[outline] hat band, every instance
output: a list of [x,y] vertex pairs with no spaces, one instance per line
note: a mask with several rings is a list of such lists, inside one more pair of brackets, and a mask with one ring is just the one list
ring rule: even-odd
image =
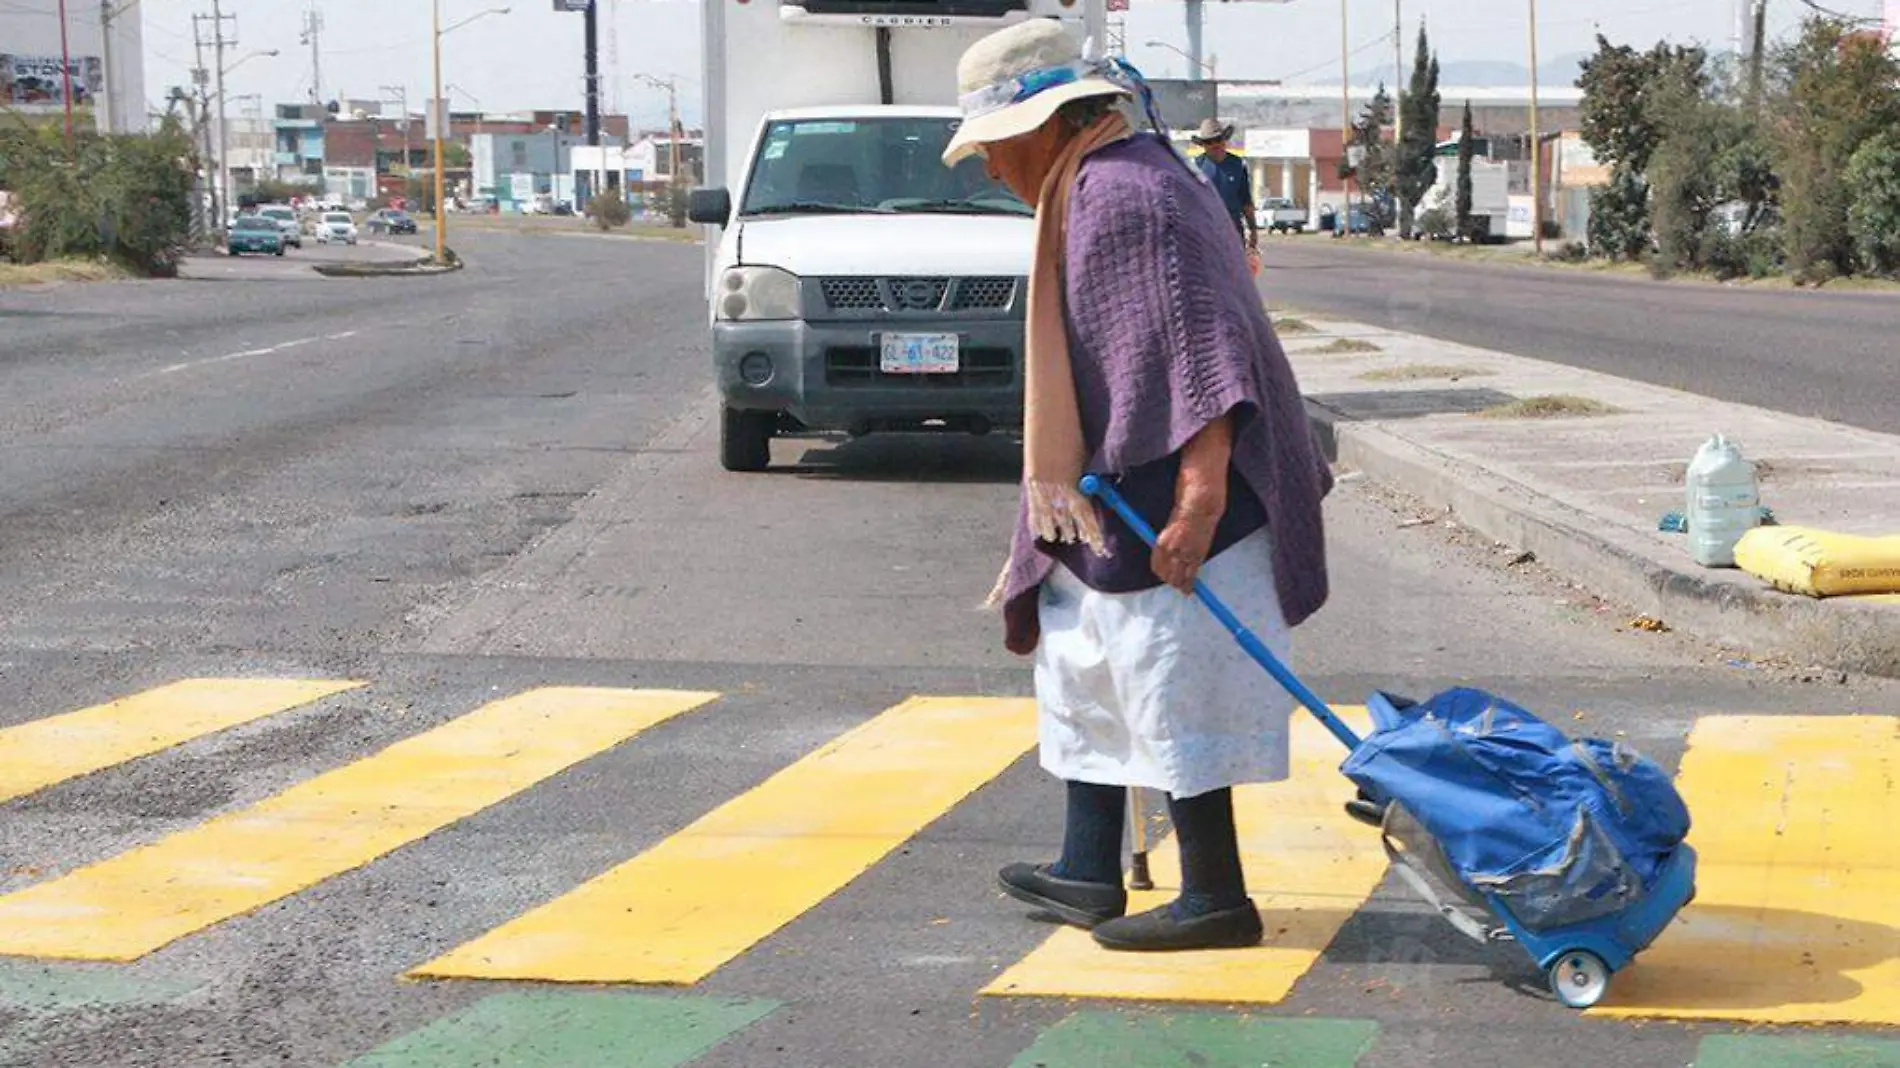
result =
[[976,119],[1018,104],[1048,90],[1075,83],[1087,77],[1101,75],[1102,63],[1083,60],[1059,66],[1034,69],[959,96],[959,105],[966,120]]

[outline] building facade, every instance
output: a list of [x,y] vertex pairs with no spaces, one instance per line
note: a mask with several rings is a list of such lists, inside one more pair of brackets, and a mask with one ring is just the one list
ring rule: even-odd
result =
[[145,96],[142,28],[138,7],[113,19],[109,43],[101,28],[101,10],[98,4],[69,3],[66,8],[66,52],[62,52],[60,15],[56,4],[46,3],[0,4],[0,106],[34,117],[63,117],[68,83],[76,114],[81,108],[102,131],[142,132],[150,128]]

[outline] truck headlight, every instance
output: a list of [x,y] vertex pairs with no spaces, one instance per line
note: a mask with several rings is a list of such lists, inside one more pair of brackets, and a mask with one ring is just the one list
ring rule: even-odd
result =
[[773,267],[736,267],[727,270],[722,276],[717,301],[717,317],[722,320],[786,320],[799,318],[799,284],[796,275]]

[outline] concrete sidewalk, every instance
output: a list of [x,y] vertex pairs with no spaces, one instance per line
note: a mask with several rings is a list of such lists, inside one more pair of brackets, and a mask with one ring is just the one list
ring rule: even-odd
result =
[[[1698,446],[1718,431],[1736,441],[1762,469],[1762,498],[1780,523],[1871,535],[1900,532],[1900,438],[1712,399],[1546,362],[1321,318],[1300,317],[1310,331],[1283,322],[1282,334],[1315,418],[1337,461],[1446,510],[1487,537],[1532,552],[1540,561],[1591,589],[1679,629],[1760,656],[1888,676],[1900,676],[1900,597],[1812,598],[1784,594],[1740,570],[1702,568],[1688,555],[1685,537],[1658,530],[1663,515],[1684,509],[1683,475]],[[1528,399],[1557,396],[1597,402],[1613,411],[1562,417],[1501,416],[1495,409]]]

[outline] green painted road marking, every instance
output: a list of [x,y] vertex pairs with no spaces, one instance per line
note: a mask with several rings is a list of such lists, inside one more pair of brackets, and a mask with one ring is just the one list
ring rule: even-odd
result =
[[1699,1046],[1693,1068],[1900,1068],[1900,1041],[1857,1037],[1734,1035],[1705,1037]]
[[191,978],[141,978],[125,974],[124,968],[53,965],[17,962],[0,962],[0,1008],[19,1010],[29,1014],[58,1013],[87,1009],[170,1002],[181,998],[206,985],[203,980]]
[[1012,1068],[1243,1068],[1352,1068],[1371,1046],[1379,1027],[1371,1020],[1295,1019],[1203,1014],[1141,1016],[1095,1011],[1075,1014],[1050,1029],[1012,1063]]
[[476,1064],[506,1065],[510,1068],[569,1068],[580,1065],[613,1065],[617,1068],[676,1068],[693,1060],[729,1036],[753,1024],[777,1008],[775,1001],[556,990],[497,994],[403,1036],[351,1062],[347,1068],[456,1068]]

